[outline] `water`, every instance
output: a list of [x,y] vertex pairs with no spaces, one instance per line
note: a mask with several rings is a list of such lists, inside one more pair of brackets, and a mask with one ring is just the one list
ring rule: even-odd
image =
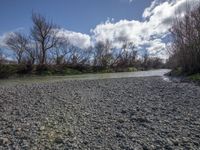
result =
[[[130,72],[113,73],[96,74],[92,74],[78,75],[72,76],[73,77],[72,79],[102,79],[117,78],[121,78],[138,77],[148,77],[157,76],[164,77],[164,74],[168,73],[171,70],[165,69],[162,69],[158,70],[154,70],[146,71]],[[70,76],[68,77],[67,78],[67,79],[71,79],[71,77]]]
[[49,82],[59,81],[68,80],[88,80],[101,79],[118,78],[122,78],[139,77],[148,77],[157,76],[162,77],[165,81],[169,82],[170,81],[167,77],[163,76],[171,70],[168,69],[159,69],[159,70],[141,71],[135,72],[131,72],[113,73],[95,74],[87,74],[79,75],[61,76],[55,76],[39,77],[41,76],[35,77],[29,77],[12,79],[0,80],[0,85],[10,85],[24,83],[32,83]]

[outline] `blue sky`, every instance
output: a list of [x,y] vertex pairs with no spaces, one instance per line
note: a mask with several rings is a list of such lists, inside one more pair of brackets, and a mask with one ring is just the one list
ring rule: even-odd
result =
[[32,25],[31,16],[32,12],[40,13],[57,24],[61,27],[59,30],[58,35],[69,40],[71,44],[84,49],[94,45],[98,41],[104,42],[108,40],[113,43],[113,47],[120,48],[124,42],[119,39],[124,39],[129,42],[133,42],[139,52],[148,51],[151,56],[162,57],[160,58],[166,59],[168,55],[166,49],[166,48],[171,42],[167,40],[170,34],[169,30],[172,26],[173,19],[175,14],[179,17],[186,13],[186,3],[188,3],[192,6],[197,6],[200,2],[200,0],[126,0],[0,0],[0,47],[6,47],[5,40],[10,33],[17,31],[28,33]]
[[95,28],[96,25],[107,20],[107,18],[113,18],[117,21],[124,19],[132,20],[135,19],[142,19],[142,14],[145,8],[151,4],[151,0],[135,0],[135,2],[130,3],[129,0],[1,0],[0,11],[0,18],[1,22],[0,29],[0,34],[13,30],[20,28],[24,28],[26,30],[30,28],[32,23],[31,22],[31,13],[36,12],[40,13],[48,18],[52,20],[62,27],[71,30],[85,33],[89,33],[91,28]]

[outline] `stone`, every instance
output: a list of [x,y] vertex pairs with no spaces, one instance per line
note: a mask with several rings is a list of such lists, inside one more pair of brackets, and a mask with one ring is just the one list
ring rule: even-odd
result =
[[40,129],[41,131],[45,130],[45,126],[41,126]]
[[4,137],[0,138],[0,145],[4,146],[8,144],[9,143],[9,139],[7,138],[2,138]]
[[54,141],[56,144],[63,144],[64,142],[62,138],[60,137],[56,137]]

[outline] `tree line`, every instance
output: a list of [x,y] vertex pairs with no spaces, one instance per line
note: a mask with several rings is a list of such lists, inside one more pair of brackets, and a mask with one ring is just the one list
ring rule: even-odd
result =
[[198,73],[200,72],[200,6],[193,8],[191,8],[188,4],[186,7],[187,11],[184,17],[176,17],[174,20],[173,26],[171,29],[172,44],[171,45],[168,49],[170,56],[168,61],[168,65],[175,70],[179,70],[180,73],[185,74],[189,74],[187,75]]
[[[43,16],[39,14],[35,13],[32,16],[32,21],[33,25],[30,31],[29,35],[24,34],[20,32],[10,33],[5,42],[8,48],[11,50],[16,61],[12,61],[14,63],[28,67],[31,72],[34,68],[47,69],[49,66],[54,67],[65,66],[76,69],[81,70],[90,68],[90,71],[110,69],[116,71],[128,71],[125,69],[132,68],[130,71],[136,69],[142,69],[159,68],[163,67],[163,63],[160,58],[150,57],[147,52],[143,56],[139,58],[134,43],[130,42],[125,39],[121,40],[123,44],[121,48],[115,48],[112,42],[108,41],[104,42],[98,42],[93,46],[83,49],[80,48],[75,45],[71,44],[69,39],[62,37],[58,37],[59,26],[49,21]],[[12,62],[6,59],[1,50],[0,52],[0,64],[4,64]]]

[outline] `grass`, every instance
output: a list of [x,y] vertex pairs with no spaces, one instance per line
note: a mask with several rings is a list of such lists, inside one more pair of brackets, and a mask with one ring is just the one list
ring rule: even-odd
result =
[[20,78],[21,77],[29,77],[37,75],[38,76],[53,76],[57,75],[61,76],[68,75],[73,75],[82,74],[82,72],[76,69],[70,68],[67,66],[63,66],[45,65],[38,65],[30,66],[22,64],[21,65],[13,64],[0,64],[0,79],[7,78],[16,77]]
[[185,73],[184,75],[181,68],[176,68],[178,69],[173,69],[172,71],[167,74],[167,75],[176,77],[185,76]]
[[65,65],[36,65],[30,66],[23,64],[18,65],[16,64],[0,64],[0,79],[7,78],[17,77],[18,78],[23,77],[40,76],[60,76],[73,75],[77,75],[91,73],[95,74],[96,73],[106,73],[125,72],[133,72],[138,70],[134,67],[115,68],[102,68],[84,67],[69,67]]
[[200,82],[200,73],[195,74],[191,75],[189,77],[190,81],[191,80]]
[[200,83],[200,73],[192,73],[194,74],[190,73],[182,72],[181,68],[177,68],[179,69],[175,69],[168,73],[167,75],[174,77],[179,77],[183,79],[183,81],[190,82],[190,81],[198,84]]

